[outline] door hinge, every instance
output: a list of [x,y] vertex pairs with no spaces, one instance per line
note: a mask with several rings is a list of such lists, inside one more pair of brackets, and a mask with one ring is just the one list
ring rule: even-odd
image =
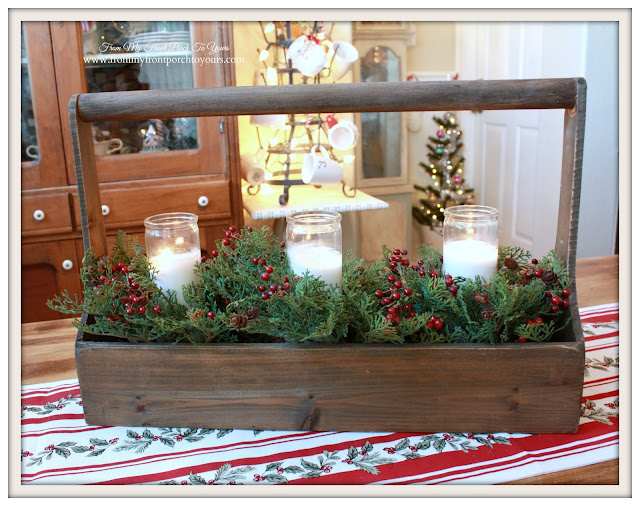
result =
[[221,118],[219,121],[219,125],[220,133],[223,134],[224,134],[224,118]]

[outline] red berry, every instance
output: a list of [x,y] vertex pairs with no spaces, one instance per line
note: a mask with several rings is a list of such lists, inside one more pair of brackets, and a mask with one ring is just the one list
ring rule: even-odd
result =
[[265,271],[268,273],[272,273],[274,269],[273,268],[272,266],[266,266]]
[[565,297],[569,297],[571,294],[571,292],[569,288],[566,288],[562,290],[562,295]]
[[538,278],[540,278],[542,275],[543,271],[540,269],[538,269],[534,272],[534,276]]
[[409,287],[408,287],[403,290],[405,295],[407,296],[411,296],[413,292],[411,288]]
[[289,282],[290,281],[288,277],[288,276],[285,275],[283,278],[284,283],[285,282]]
[[405,258],[405,260],[404,258],[401,262],[401,264],[404,266],[409,266],[410,264],[409,260]]
[[258,289],[261,292],[265,292],[266,290],[266,286],[264,285],[260,285],[259,284]]
[[390,304],[392,301],[393,300],[389,297],[386,297],[382,299],[382,303],[383,301],[384,305],[386,305]]
[[450,287],[454,284],[453,279],[449,278],[448,277],[445,281],[446,286]]
[[434,270],[430,274],[431,277],[434,278],[438,276],[438,272]]
[[217,250],[213,250],[212,253],[212,257],[217,257],[219,255],[219,251]]
[[262,280],[266,281],[270,280],[270,274],[267,272],[263,272],[260,276]]
[[529,271],[525,273],[525,278],[527,279],[531,279],[533,277],[533,273],[530,271]]
[[209,311],[206,316],[208,317],[206,318],[213,319],[215,316],[214,312],[210,311]]
[[285,282],[282,287],[285,290],[289,290],[290,288],[291,287],[289,282]]
[[557,306],[560,305],[561,301],[561,298],[557,296],[553,295],[551,299],[552,304]]
[[262,266],[266,266],[266,259],[262,259],[261,258],[260,263]]
[[132,315],[134,314],[134,309],[130,307],[126,309],[126,313],[131,316]]
[[534,259],[531,260],[531,263],[535,265],[538,264],[538,260],[534,258]]
[[140,296],[139,301],[140,304],[143,304],[147,302],[147,297],[145,295],[141,295],[143,296]]
[[458,287],[454,285],[455,286],[451,286],[449,289],[452,294],[456,295],[458,290]]
[[161,312],[161,308],[158,306],[154,306],[153,308],[153,312],[156,314],[160,314]]
[[397,263],[395,261],[391,261],[389,264],[390,268],[393,269],[397,268]]
[[140,288],[139,287],[139,283],[135,281],[131,282],[131,288],[136,289]]
[[520,342],[526,342],[527,339],[525,337],[521,336],[516,339]]
[[555,313],[556,312],[560,309],[559,308],[557,305],[552,305],[551,308],[551,312]]
[[391,275],[390,274],[387,278],[387,281],[390,283],[394,283],[396,280],[395,276]]
[[408,252],[406,249],[402,249],[401,252],[402,255],[405,256],[409,253]]
[[226,237],[221,241],[223,245],[228,246],[229,246],[231,242],[229,238]]
[[418,259],[417,262],[418,265],[421,266],[424,264],[424,260],[422,259]]
[[140,314],[144,314],[146,311],[146,307],[144,306],[140,306],[137,308],[137,312]]
[[399,300],[401,296],[398,292],[394,292],[393,294],[392,292],[391,298],[394,300]]
[[234,226],[230,226],[228,230],[231,233],[235,233],[236,231],[236,227]]
[[401,288],[403,284],[402,285],[402,281],[398,280],[393,283],[394,287],[399,288]]
[[562,301],[562,306],[563,304],[564,308],[568,308],[570,307],[570,303],[569,299],[566,299]]
[[543,323],[543,319],[539,317],[536,317],[534,321],[533,322],[534,324],[538,324]]
[[259,263],[259,259],[258,257],[254,257],[252,260],[253,264],[257,265]]
[[206,260],[206,257],[204,256],[201,257],[201,261],[203,264]]
[[262,293],[261,298],[264,300],[268,300],[270,297],[271,296],[267,293]]
[[442,321],[438,319],[437,318],[434,322],[434,326],[438,329],[441,329],[443,326],[444,325]]

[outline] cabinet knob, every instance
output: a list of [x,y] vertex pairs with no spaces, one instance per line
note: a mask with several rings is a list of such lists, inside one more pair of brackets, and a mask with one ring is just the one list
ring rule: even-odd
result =
[[110,210],[109,206],[105,205],[102,205],[102,214],[103,216],[107,216],[110,212]]
[[198,204],[202,207],[206,207],[208,205],[209,201],[208,197],[204,196],[200,196],[198,200]]
[[64,270],[70,270],[73,268],[73,264],[72,260],[68,259],[67,259],[62,262],[62,266]]
[[44,211],[37,209],[33,214],[33,218],[38,221],[42,221],[45,217],[45,215]]

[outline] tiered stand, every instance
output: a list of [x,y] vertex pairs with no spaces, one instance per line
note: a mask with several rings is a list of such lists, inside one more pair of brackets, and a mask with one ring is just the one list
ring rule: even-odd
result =
[[[106,425],[293,430],[449,432],[490,432],[573,433],[578,427],[583,382],[584,346],[575,287],[571,286],[571,322],[560,342],[500,344],[393,345],[239,344],[184,345],[117,342],[79,332],[76,345],[77,368],[86,420],[90,425]],[[556,251],[564,260],[574,280],[587,85],[582,78],[533,80],[367,83],[280,87],[267,86],[166,91],[139,91],[75,95],[69,105],[85,248],[91,247],[99,256],[107,253],[91,126],[92,121],[137,120],[153,118],[289,113],[427,111],[511,109],[565,109],[564,138]]]

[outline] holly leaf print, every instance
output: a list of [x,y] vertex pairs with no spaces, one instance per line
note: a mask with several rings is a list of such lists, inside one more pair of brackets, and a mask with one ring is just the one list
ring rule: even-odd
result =
[[75,453],[84,453],[88,451],[89,451],[89,447],[85,446],[75,446],[70,449]]
[[398,451],[400,451],[406,449],[408,446],[409,448],[410,443],[408,438],[405,438],[405,439],[401,441],[395,446],[395,450]]
[[322,475],[322,472],[320,471],[315,471],[307,473],[306,473],[301,476],[304,478],[316,478]]
[[210,434],[215,432],[217,430],[215,429],[200,429],[200,431],[198,435],[202,436]]
[[358,455],[358,451],[352,446],[351,446],[348,451],[347,455],[349,459],[354,460]]
[[56,447],[54,450],[56,454],[62,456],[66,458],[70,456],[71,452],[71,451],[65,448],[62,448]]
[[202,477],[192,472],[190,472],[189,479],[190,482],[195,485],[205,485],[208,483]]
[[198,430],[198,429],[191,428],[187,428],[182,434],[184,438],[187,438],[193,434],[197,434]]
[[313,463],[308,462],[303,459],[301,459],[301,464],[303,467],[304,468],[311,471],[320,470],[320,467],[317,465]]
[[142,437],[149,439],[151,439],[155,436],[147,429],[145,429],[142,435]]
[[75,446],[76,443],[74,442],[62,442],[64,443],[60,443],[56,446],[65,448],[68,447]]
[[446,445],[446,441],[443,439],[438,439],[433,442],[433,447],[441,454]]
[[109,443],[105,440],[93,438],[90,438],[90,442],[92,445],[103,446],[108,446]]
[[488,439],[484,437],[480,436],[475,436],[475,439],[480,443],[484,445],[490,447],[488,448],[493,448],[493,446],[492,442]]
[[126,433],[127,437],[131,438],[132,439],[139,437],[139,434],[135,431],[131,430],[127,430]]
[[232,430],[234,429],[220,429],[218,433],[217,434],[217,438],[220,438],[234,431]]
[[281,484],[284,483],[288,483],[288,479],[284,476],[280,474],[266,474],[265,473],[264,478],[271,483]]
[[95,450],[91,452],[91,453],[87,455],[89,457],[98,456],[102,454],[106,449],[104,448],[96,450]]
[[172,439],[164,437],[160,437],[159,440],[160,441],[164,444],[168,446],[172,447],[175,445],[175,441]]
[[368,441],[366,441],[365,445],[362,447],[361,448],[362,451],[368,453],[370,453],[373,449],[373,448],[372,444]]
[[167,481],[159,483],[161,485],[178,485],[179,483],[175,480],[169,480],[171,481]]
[[493,440],[494,443],[502,444],[511,445],[510,441],[507,439],[501,436],[495,436]]
[[422,457],[419,453],[408,452],[401,454],[401,455],[407,459],[414,459]]
[[266,467],[265,472],[266,472],[279,468],[283,463],[281,460],[280,462],[276,462],[268,464]]
[[427,449],[431,447],[431,441],[420,441],[415,445],[418,450],[423,449]]
[[305,471],[300,467],[298,466],[289,466],[285,468],[284,467],[284,472],[291,474],[301,473]]
[[254,430],[253,433],[254,436],[261,433],[261,432],[265,432],[262,430]]

